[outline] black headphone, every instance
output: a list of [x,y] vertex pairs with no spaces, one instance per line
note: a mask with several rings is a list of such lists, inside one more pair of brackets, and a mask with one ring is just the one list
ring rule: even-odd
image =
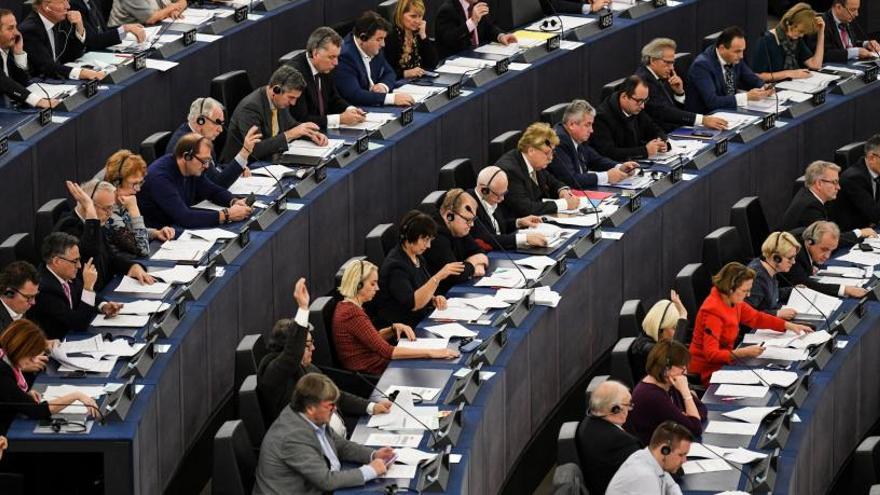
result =
[[[674,304],[671,300],[667,305],[662,314],[658,322],[657,326],[657,330],[658,340],[662,328],[662,324],[670,308]],[[668,357],[667,360],[667,364],[669,360],[669,358]]]
[[802,236],[803,239],[806,245],[815,245],[817,241],[816,237],[817,223],[819,222],[815,222],[809,226],[803,231]]
[[369,23],[366,28],[357,33],[356,32],[357,36],[362,42],[366,42],[370,37],[370,36],[378,30],[380,26],[378,19],[378,17],[371,17],[370,25]]
[[502,168],[498,168],[490,177],[484,187],[480,188],[480,192],[484,195],[488,196],[491,192],[490,187],[492,182],[497,175],[502,172]]
[[276,84],[271,87],[273,94],[277,95],[281,95],[283,92],[283,88],[289,79],[293,76],[293,72],[290,72],[284,77],[280,83]]
[[778,232],[776,238],[772,252],[771,258],[774,263],[778,264],[782,263],[783,259],[782,258],[777,251],[779,246],[780,239],[783,235],[783,232]]
[[[127,160],[133,153],[128,154],[130,155],[125,155],[120,161],[118,166],[116,170],[116,178],[110,182],[117,188],[121,186],[123,179],[122,174],[122,170],[124,165]],[[94,189],[92,194],[94,196]],[[95,190],[98,188],[96,186]]]
[[621,412],[621,406],[618,404],[614,404],[611,408],[610,410],[610,414],[617,414]]
[[399,237],[401,245],[406,239],[409,229],[412,223],[419,215],[418,214],[414,214],[404,220],[400,227]]
[[661,447],[660,451],[663,456],[667,456],[671,454],[671,448],[669,444],[665,444]]
[[3,296],[7,298],[12,298],[16,295],[17,291],[10,287],[7,287],[3,293]]
[[188,150],[184,151],[183,156],[184,160],[191,161],[195,156],[202,141],[207,138],[201,137],[192,144]]
[[363,281],[364,273],[364,264],[363,260],[358,260],[358,264],[360,269],[359,271],[358,282],[356,291],[358,292],[362,289],[364,285]]
[[445,215],[445,219],[449,222],[454,221],[456,213],[457,208],[457,204],[460,197],[464,192],[463,188],[453,197],[451,207],[451,211]]
[[204,113],[204,108],[205,102],[207,98],[204,97],[200,99],[199,111],[198,112],[199,114],[196,120],[196,123],[201,126],[206,124],[206,119]]

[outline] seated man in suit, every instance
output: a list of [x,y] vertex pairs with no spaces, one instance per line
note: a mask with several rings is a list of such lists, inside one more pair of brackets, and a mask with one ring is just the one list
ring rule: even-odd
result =
[[131,33],[139,44],[146,40],[146,31],[142,25],[135,23],[124,24],[114,28],[109,28],[104,15],[101,0],[69,0],[71,10],[81,13],[86,32],[85,46],[89,50],[102,50],[122,42],[127,33]]
[[350,104],[339,94],[331,74],[338,64],[343,40],[334,30],[328,27],[319,27],[310,36],[306,45],[306,50],[293,58],[288,64],[300,72],[306,82],[305,94],[299,98],[290,111],[296,121],[315,123],[323,129],[338,128],[340,124],[349,125],[363,122],[366,116],[365,112]]
[[816,274],[820,266],[826,263],[833,251],[837,249],[841,233],[837,225],[832,222],[819,220],[809,225],[801,234],[803,241],[804,248],[798,251],[794,263],[786,277],[781,278],[780,287],[788,287],[802,285],[831,296],[861,298],[869,292],[862,287],[820,283],[811,276]]
[[506,34],[494,23],[487,3],[479,0],[446,0],[437,11],[435,23],[439,58],[442,59],[462,51],[478,47],[481,43],[496,42],[506,45],[518,42],[513,34]]
[[25,261],[16,261],[9,264],[0,271],[0,288],[3,292],[0,296],[0,302],[5,310],[0,310],[0,333],[12,322],[21,319],[25,314],[35,303],[39,290],[39,276],[34,266]]
[[[714,46],[710,46],[696,57],[689,70],[687,80],[687,97],[686,106],[689,111],[703,114],[720,109],[736,110],[737,108],[746,106],[748,100],[758,100],[773,95],[773,90],[770,86],[765,89],[763,80],[751,70],[743,60],[746,47],[745,33],[738,27],[734,26],[723,29]],[[737,94],[738,88],[747,92]]]
[[542,223],[541,217],[534,215],[530,215],[518,218],[509,214],[502,204],[508,190],[508,181],[507,174],[497,166],[489,166],[481,170],[477,178],[477,183],[473,193],[477,201],[477,220],[471,231],[473,236],[484,250],[500,249],[505,250],[514,250],[518,247],[541,247],[547,245],[547,239],[543,234],[535,232],[531,233],[518,233],[516,229],[534,227]]
[[[543,0],[541,1],[545,14],[549,15],[555,12],[559,14],[579,14],[588,15],[593,14],[610,6],[612,2],[611,0],[585,0],[581,1],[565,0]],[[548,3],[552,5],[552,8],[548,8]]]
[[343,98],[355,105],[372,106],[392,105],[399,106],[411,106],[415,102],[411,95],[393,91],[396,80],[396,73],[382,53],[386,37],[391,28],[390,23],[375,12],[367,11],[355,22],[352,33],[345,38],[339,58],[339,65],[333,72],[334,81],[339,92]]
[[447,192],[438,210],[431,214],[437,226],[437,233],[430,245],[423,255],[427,263],[427,269],[433,275],[440,271],[449,263],[461,262],[465,268],[460,274],[447,277],[440,283],[436,293],[445,294],[452,286],[486,274],[489,263],[487,256],[471,234],[471,230],[475,222],[477,203],[473,197],[462,189],[454,188]]
[[[170,138],[165,153],[169,154],[173,153],[180,138],[188,133],[196,133],[204,137],[213,143],[222,132],[225,121],[224,116],[224,106],[218,101],[209,97],[202,97],[193,101],[190,107],[187,121],[180,126]],[[238,143],[241,147],[231,162],[222,167],[216,166],[216,158],[212,148],[212,162],[203,175],[222,188],[229,188],[240,176],[249,177],[251,172],[247,165],[250,154],[256,144],[260,142],[261,136],[257,127],[252,126],[244,137],[243,143]]]
[[[386,472],[386,463],[394,459],[394,451],[389,447],[373,450],[340,437],[328,425],[341,394],[333,381],[324,374],[308,373],[302,377],[296,385],[289,407],[285,407],[266,433],[261,445],[253,494],[257,495],[286,493],[308,495],[318,495],[342,488],[360,486]],[[358,468],[342,469],[342,461],[360,464]]]
[[84,258],[91,259],[99,275],[95,285],[97,291],[103,289],[114,276],[124,274],[136,279],[143,284],[151,285],[156,281],[141,265],[133,262],[131,256],[126,256],[112,246],[106,231],[102,226],[106,224],[112,213],[116,200],[116,187],[109,183],[101,181],[92,183],[88,192],[74,182],[67,181],[66,185],[76,204],[74,210],[61,217],[53,230],[67,233],[79,239],[79,248]]
[[639,76],[630,76],[625,82],[621,90],[613,93],[598,107],[594,125],[593,146],[603,155],[618,161],[626,161],[649,158],[668,150],[666,132],[643,110],[649,96],[649,88]]
[[616,471],[631,454],[641,448],[637,439],[622,428],[633,405],[630,392],[624,384],[613,380],[608,380],[599,385],[590,395],[587,415],[578,425],[576,437],[580,463],[583,468],[585,483],[590,493],[604,494],[608,484]]
[[26,87],[30,78],[28,71],[28,58],[24,48],[23,38],[18,30],[15,15],[9,9],[0,9],[0,55],[3,65],[0,69],[0,92],[17,102],[40,108],[54,107],[58,104],[58,100],[48,99],[37,94],[31,93]]
[[880,221],[880,134],[876,134],[867,140],[864,145],[865,156],[856,163],[845,169],[840,175],[840,190],[836,200],[829,205],[831,218],[836,222],[841,229],[858,229],[860,225],[876,226]]
[[546,170],[552,159],[555,147],[559,144],[559,138],[547,123],[534,123],[528,127],[519,140],[516,148],[507,152],[498,159],[496,165],[505,172],[509,183],[508,193],[504,207],[515,217],[550,214],[578,208],[580,204],[579,198],[572,195],[570,188]]
[[[53,232],[46,237],[41,248],[41,254],[44,264],[39,271],[39,292],[36,296],[35,303],[26,313],[25,317],[39,324],[49,339],[62,339],[68,331],[81,332],[86,330],[92,320],[99,312],[107,316],[115,316],[122,307],[122,303],[104,302],[96,304],[95,284],[98,277],[98,273],[90,258],[83,264],[81,258],[77,238],[63,232]],[[82,267],[82,277],[77,276],[80,267]]]
[[71,9],[67,0],[32,0],[32,12],[25,18],[21,25],[21,32],[28,50],[31,64],[30,72],[33,76],[50,78],[84,80],[102,79],[106,73],[85,68],[71,68],[64,64],[77,60],[86,50],[87,33],[80,12]]
[[[198,134],[192,133],[183,136],[178,142],[174,153],[162,156],[149,166],[147,176],[137,197],[141,212],[147,226],[156,228],[167,225],[189,228],[214,227],[219,225],[243,220],[249,217],[253,209],[247,205],[244,198],[236,199],[225,189],[218,186],[202,175],[212,162],[212,146],[210,140]],[[198,209],[192,207],[206,199],[223,208],[220,212]]]
[[298,138],[307,138],[320,146],[325,146],[328,140],[315,123],[309,122],[299,123],[293,119],[288,109],[296,103],[305,88],[305,82],[301,74],[295,69],[284,64],[271,75],[268,85],[259,87],[243,99],[234,110],[228,126],[228,135],[221,158],[223,162],[230,162],[235,154],[239,152],[245,136],[256,125],[262,140],[254,145],[250,150],[251,157],[256,160],[266,160],[271,158],[273,154],[282,153],[288,149],[288,143]]
[[718,130],[726,130],[727,122],[723,119],[715,116],[698,114],[685,109],[686,96],[683,81],[675,71],[675,55],[677,46],[674,40],[667,38],[656,38],[642,48],[642,63],[634,73],[641,78],[649,88],[649,95],[644,109],[667,133],[683,126],[701,126]]
[[849,61],[861,59],[874,59],[880,51],[880,43],[875,40],[864,40],[858,35],[865,33],[857,26],[854,30],[853,26],[859,14],[861,0],[833,0],[830,10],[823,13],[824,23],[824,41],[825,45],[824,62],[829,63],[845,63]]
[[548,170],[558,179],[573,188],[584,189],[588,187],[614,184],[631,176],[638,170],[638,164],[634,162],[619,163],[601,155],[590,147],[587,142],[592,134],[596,111],[586,100],[574,100],[566,108],[561,122],[555,125],[555,131],[560,141]]
[[[839,177],[840,167],[833,163],[817,160],[810,164],[804,172],[805,188],[798,191],[784,213],[779,229],[797,232],[816,221],[821,220],[830,220],[827,203],[834,200],[841,189]],[[877,233],[868,227],[854,229],[843,233],[841,239],[843,245],[854,245],[859,239],[869,237],[877,237]]]

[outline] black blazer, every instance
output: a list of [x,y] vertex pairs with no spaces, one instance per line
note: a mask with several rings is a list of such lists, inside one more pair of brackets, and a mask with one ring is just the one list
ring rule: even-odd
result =
[[460,275],[447,277],[439,285],[436,294],[445,294],[452,286],[470,280],[474,274],[474,265],[463,260],[473,255],[484,252],[477,243],[471,234],[461,237],[454,237],[440,217],[439,211],[433,215],[437,228],[437,233],[431,244],[430,248],[425,251],[423,255],[427,263],[427,268],[432,275],[440,271],[447,263],[463,261],[465,269]]
[[[471,235],[476,239],[483,242],[488,249],[495,250],[500,245],[503,250],[514,250],[517,248],[516,241],[516,217],[512,215],[504,208],[503,203],[499,204],[492,215],[498,223],[500,232],[497,233],[492,230],[493,226],[488,213],[478,199],[477,204],[477,220],[471,230]],[[478,197],[476,190],[470,190],[470,194],[476,198]]]
[[[72,310],[60,282],[44,265],[39,269],[40,281],[40,291],[36,298],[36,304],[26,313],[25,317],[37,323],[50,339],[62,339],[68,331],[81,332],[85,331],[94,317],[98,314],[96,306],[91,306],[82,301],[83,282],[79,275],[73,280],[69,282],[73,306]],[[96,296],[96,305],[98,301]]]
[[[846,63],[848,60],[848,54],[842,40],[831,10],[822,13],[825,23],[825,40],[824,63]],[[854,47],[861,47],[864,41],[860,39],[850,24],[847,24],[847,33],[850,40]]]
[[750,294],[745,300],[755,309],[776,316],[776,311],[781,308],[788,299],[791,291],[790,287],[779,288],[779,282],[775,277],[771,276],[762,263],[760,258],[755,258],[747,266],[757,273]]
[[[588,5],[592,2],[586,1],[558,0],[541,0],[542,7],[544,11],[545,15],[551,15],[554,10],[559,14],[577,14],[581,15],[584,13],[583,6]],[[552,4],[552,8],[548,8],[550,3]]]
[[6,69],[8,76],[2,71],[0,71],[0,92],[9,97],[13,100],[20,103],[25,103],[26,99],[30,96],[30,92],[26,88],[30,78],[28,72],[17,65],[14,60],[14,56],[11,49],[7,57]]
[[[302,52],[287,63],[298,70],[306,82],[306,87],[296,104],[289,109],[294,120],[300,122],[312,122],[318,125],[324,130],[327,126],[327,114],[338,114],[343,112],[351,105],[339,93],[330,74],[320,74],[313,76],[306,57],[306,52]],[[321,80],[321,91],[324,103],[324,114],[320,113],[317,89],[318,89],[317,79]]]
[[[799,190],[784,213],[779,229],[790,231],[798,235],[807,227],[814,222],[821,220],[827,221],[831,219],[829,215],[827,206],[819,201],[818,198],[809,190],[804,188]],[[858,242],[858,239],[852,231],[841,230],[840,242],[841,246],[852,245]]]
[[436,67],[438,60],[437,49],[433,40],[428,37],[423,40],[419,37],[417,33],[414,36],[414,45],[419,56],[421,64],[416,65],[412,63],[412,57],[410,63],[405,66],[401,63],[401,57],[403,52],[404,38],[404,30],[398,26],[394,26],[392,32],[389,32],[386,38],[384,52],[386,59],[395,71],[398,79],[404,79],[404,70],[419,67],[426,70],[431,70]]
[[619,102],[620,90],[610,95],[597,109],[597,113],[594,123],[594,133],[591,139],[593,145],[599,153],[614,160],[623,161],[648,158],[646,143],[656,138],[667,140],[666,134],[662,128],[654,122],[648,113],[644,110],[633,116],[625,117],[620,107]]
[[60,218],[54,231],[65,232],[78,238],[81,257],[83,264],[92,257],[94,265],[98,272],[98,277],[95,286],[95,291],[100,291],[116,275],[125,275],[134,263],[131,256],[126,256],[113,249],[105,235],[104,230],[97,219],[82,221],[75,211],[71,211]]
[[[438,54],[441,59],[471,48],[471,35],[466,25],[467,19],[459,1],[455,0],[446,0],[441,6],[437,12],[434,32],[436,33]],[[495,24],[491,13],[482,18],[477,27],[477,32],[480,44],[495,41],[503,31]]]
[[[203,174],[213,183],[225,189],[227,189],[239,178],[244,169],[234,160],[234,154],[232,160],[221,168],[215,163],[208,167]],[[179,140],[185,135],[193,132],[188,122],[184,122],[181,126],[176,129],[169,140],[165,152],[167,154],[173,154]],[[212,149],[212,155],[216,162],[216,150]],[[241,148],[239,145],[238,151],[235,152],[236,155]]]
[[[79,41],[76,35],[74,26],[66,19],[55,25],[55,45],[58,52],[54,57],[48,35],[40,18],[36,11],[32,11],[20,24],[19,29],[22,34],[29,60],[30,72],[37,77],[68,79],[72,69],[63,64],[77,60],[85,51],[85,45]],[[88,39],[88,32],[85,38]]]
[[0,305],[0,333],[8,327],[13,321],[12,317],[6,309],[6,308]]
[[878,224],[880,220],[880,201],[874,200],[873,187],[873,180],[863,158],[857,163],[850,166],[840,174],[840,182],[841,188],[835,201],[829,204],[831,218],[838,224],[840,228],[850,230]]
[[268,159],[274,154],[287,151],[288,145],[284,132],[298,124],[287,110],[281,109],[277,111],[279,133],[272,138],[272,116],[269,99],[266,93],[266,86],[261,86],[242,99],[235,109],[229,122],[228,129],[229,134],[221,158],[222,162],[227,163],[233,160],[234,156],[239,152],[247,131],[253,126],[257,126],[263,137],[261,141],[255,145],[251,156],[255,160],[259,161]]
[[815,267],[810,258],[806,248],[798,251],[795,263],[787,274],[785,274],[785,278],[780,280],[780,286],[789,288],[793,285],[804,285],[809,288],[822,293],[836,297],[838,297],[839,285],[823,284],[811,278]]
[[553,202],[542,201],[543,198],[557,199],[559,190],[568,187],[545,169],[536,172],[538,184],[531,180],[526,164],[521,152],[517,148],[513,148],[500,157],[495,165],[504,170],[508,178],[508,192],[505,199],[504,204],[508,211],[517,217],[532,215],[552,214],[557,212],[557,205]]
[[696,113],[685,110],[685,105],[675,100],[674,93],[667,80],[663,80],[654,76],[646,66],[642,65],[637,68],[636,73],[649,87],[649,95],[644,109],[648,114],[666,133],[683,126],[691,126],[695,123]]
[[10,425],[17,415],[21,414],[33,419],[49,419],[51,415],[48,404],[44,401],[39,403],[35,402],[32,397],[20,389],[12,369],[5,361],[0,360],[0,401],[3,405],[0,409],[0,434],[6,434]]
[[573,188],[581,189],[598,185],[598,176],[590,171],[606,171],[616,166],[617,162],[601,155],[585,142],[577,146],[562,124],[555,125],[555,131],[560,140],[560,144],[556,147],[553,159],[547,169],[560,181]]
[[418,310],[413,311],[414,303],[414,293],[428,281],[431,276],[427,268],[427,262],[423,257],[419,256],[419,266],[415,266],[398,243],[386,256],[379,271],[379,284],[381,288],[373,302],[374,323],[377,328],[384,328],[395,322],[399,322],[414,327],[434,309],[430,303]]
[[641,448],[637,439],[633,436],[617,426],[603,419],[588,416],[579,423],[576,435],[578,450],[585,480],[589,493],[604,494],[610,481],[620,466],[631,454]]
[[82,16],[84,26],[86,30],[86,38],[85,45],[90,50],[101,50],[120,43],[121,39],[117,28],[108,28],[106,20],[102,11],[101,0],[89,0],[91,7],[86,4],[84,0],[69,0],[71,10],[75,10],[80,12]]

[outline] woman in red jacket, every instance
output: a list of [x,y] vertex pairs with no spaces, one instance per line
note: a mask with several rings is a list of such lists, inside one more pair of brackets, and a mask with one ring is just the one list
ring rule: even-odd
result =
[[702,382],[707,385],[713,372],[738,359],[758,357],[763,351],[763,347],[759,345],[752,345],[733,349],[738,338],[740,324],[753,328],[764,328],[780,331],[790,330],[799,333],[813,331],[809,327],[786,321],[775,316],[757,311],[743,300],[749,295],[756,275],[754,271],[737,262],[731,262],[724,266],[713,278],[713,288],[697,313],[692,341],[690,345],[691,361],[689,370],[700,374]]

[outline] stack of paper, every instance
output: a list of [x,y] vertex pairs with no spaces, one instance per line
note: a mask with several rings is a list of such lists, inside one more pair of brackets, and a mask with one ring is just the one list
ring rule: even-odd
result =
[[729,470],[733,469],[722,459],[716,459],[692,460],[684,462],[681,467],[685,475],[690,475],[695,474]]
[[737,435],[754,436],[757,432],[759,428],[759,424],[739,422],[737,421],[709,421],[704,433]]
[[643,189],[651,185],[652,181],[651,177],[648,175],[634,175],[630,177],[614,184],[610,184],[609,187],[612,187],[629,190],[638,190]]
[[252,175],[256,175],[273,178],[280,180],[284,177],[296,175],[297,169],[278,164],[264,165],[266,166],[251,169]]
[[668,139],[669,147],[667,151],[653,156],[651,160],[657,163],[674,165],[682,161],[692,158],[710,145],[702,140],[694,139]]
[[385,392],[386,395],[390,395],[396,392],[401,393],[405,391],[409,392],[414,397],[421,397],[423,401],[428,402],[436,399],[440,392],[440,388],[410,386],[396,385],[392,385],[387,388]]
[[766,454],[749,450],[741,447],[732,448],[694,442],[691,446],[687,456],[692,458],[715,459],[724,459],[741,464],[746,464],[766,457]]
[[751,115],[731,112],[717,112],[712,114],[712,116],[722,118],[728,122],[728,130],[731,130],[750,125],[760,121],[760,117]]
[[410,448],[402,448],[398,449],[395,449],[395,454],[397,458],[396,462],[411,465],[417,465],[423,462],[432,460],[438,455],[436,454]]
[[101,335],[96,335],[90,338],[74,341],[64,341],[54,348],[52,354],[54,358],[56,350],[62,356],[69,356],[72,354],[80,354],[88,356],[95,359],[99,359],[106,356],[129,357],[138,352],[145,344],[139,344],[129,345],[125,339],[118,339],[111,341],[105,341]]
[[210,229],[184,230],[186,231],[182,234],[191,238],[195,237],[214,242],[218,240],[222,240],[233,239],[237,237],[237,234],[221,228],[212,228]]
[[478,309],[468,306],[447,306],[447,308],[442,310],[436,308],[429,316],[430,319],[475,322],[484,314],[483,310]]
[[768,406],[770,407],[746,407],[721,413],[726,417],[749,423],[761,423],[767,415],[780,408],[778,407]]
[[170,288],[169,284],[161,282],[156,282],[150,285],[141,284],[139,281],[126,275],[114,291],[117,293],[128,293],[151,294],[163,294]]
[[162,21],[163,23],[184,24],[194,26],[200,26],[213,20],[218,12],[223,12],[218,10],[200,9],[191,7],[186,9],[181,17],[177,19],[167,18]]
[[448,348],[448,338],[418,338],[412,341],[406,340],[400,340],[397,345],[399,348],[403,348],[425,350],[435,350]]
[[412,430],[426,430],[425,426],[433,430],[439,428],[438,406],[414,407],[412,396],[408,391],[402,391],[398,395],[387,414],[375,415],[371,416],[367,424],[368,427],[391,431]]
[[751,398],[761,398],[765,396],[769,390],[769,387],[762,385],[743,385],[721,384],[715,392],[715,395],[722,396],[735,396]]
[[[367,112],[365,116],[365,121],[357,124],[340,124],[339,128],[370,131],[378,129],[388,122],[394,119],[396,115],[389,112]],[[421,103],[429,97],[435,94],[434,90],[442,91],[444,88],[421,86],[407,84],[396,89],[395,92],[400,92],[409,94],[413,96],[417,103]],[[419,92],[414,88],[426,88]]]
[[[790,331],[784,332],[777,332],[770,330],[760,330],[753,334],[747,334],[742,341],[747,344],[762,344],[766,347],[790,347],[798,349],[805,349],[811,346],[823,344],[833,337],[825,330],[818,331],[810,333],[796,334]],[[766,335],[760,334],[757,332],[766,332],[777,335]]]
[[144,299],[129,302],[125,302],[119,312],[120,315],[147,315],[164,311],[168,309],[170,305],[161,301]]
[[857,267],[849,266],[828,266],[823,268],[819,272],[820,275],[825,274],[829,274],[846,278],[856,278],[854,279],[871,278],[873,275],[873,266],[861,266]]
[[164,242],[156,252],[152,255],[150,259],[155,260],[187,261],[198,261],[213,247],[214,241],[196,238],[188,235],[182,235],[176,240],[171,240]]
[[490,309],[500,309],[508,307],[510,304],[506,301],[491,295],[482,295],[484,296],[471,297],[451,298],[447,300],[447,307],[467,308],[471,308],[480,310],[484,312]]
[[175,265],[174,267],[167,269],[152,271],[149,273],[155,278],[160,279],[169,284],[187,284],[192,282],[204,269],[204,268],[187,265]]
[[112,317],[108,317],[99,313],[91,323],[91,326],[98,327],[116,327],[139,328],[146,326],[149,321],[150,315],[122,314]]
[[518,44],[513,44],[505,45],[495,42],[493,42],[474,49],[475,52],[480,53],[505,56],[506,57],[510,57],[519,53],[521,49]]
[[785,361],[800,361],[806,359],[808,356],[808,351],[801,349],[774,347],[766,347],[758,359],[763,359]]
[[82,371],[100,373],[110,373],[115,365],[117,358],[116,356],[110,356],[107,360],[98,359],[91,357],[76,357],[68,356],[63,347],[60,345],[52,349],[51,356],[60,363],[59,370],[61,372]]
[[547,268],[556,264],[556,260],[547,256],[529,256],[527,257],[515,260],[516,264],[521,266],[530,267],[534,269],[543,271]]
[[388,479],[414,479],[417,472],[417,465],[409,465],[395,462],[395,463],[387,467],[386,472],[379,478]]
[[474,284],[478,287],[490,287],[513,288],[525,286],[526,280],[523,280],[523,274],[529,280],[537,280],[542,274],[542,270],[535,270],[527,268],[521,268],[522,273],[517,268],[499,267],[491,274],[483,277]]
[[806,315],[824,319],[832,314],[839,307],[842,302],[840,299],[820,293],[810,288],[803,287],[796,290],[792,290],[786,306],[795,309],[799,316]]
[[775,95],[779,97],[780,101],[790,101],[800,103],[810,100],[813,96],[810,94],[796,91],[788,90],[783,90],[781,91],[777,91]]
[[425,327],[426,330],[448,341],[450,338],[472,338],[477,336],[477,332],[471,330],[458,323],[449,323],[447,324],[437,325]]
[[329,158],[333,153],[342,147],[346,142],[342,139],[329,139],[325,146],[320,146],[309,140],[303,139],[298,139],[291,142],[285,154],[300,156],[316,157],[323,159]]
[[880,254],[872,252],[866,252],[858,250],[853,250],[848,253],[835,259],[837,260],[870,267],[880,264]]
[[232,184],[228,188],[229,192],[234,195],[245,195],[249,194],[262,195],[270,195],[276,187],[277,183],[276,179],[270,177],[252,176],[248,177],[240,177]]
[[75,93],[78,89],[78,85],[66,84],[51,84],[39,82],[35,82],[30,84],[27,88],[29,92],[39,95],[41,97],[45,97],[48,93],[48,97],[54,99],[62,99]]
[[402,434],[374,433],[369,435],[363,444],[367,446],[382,447],[386,446],[395,447],[410,447],[414,448],[418,446],[424,434],[423,432],[416,434]]
[[445,60],[445,65],[450,65],[475,69],[479,69],[491,67],[495,66],[495,61],[486,59],[466,57],[457,57]]
[[[762,369],[732,370],[723,369],[715,372],[711,375],[710,383],[723,384],[758,385],[763,385],[788,387],[797,380],[797,373],[791,371]],[[728,395],[740,395],[735,392]],[[718,394],[721,395],[727,395],[729,394]]]
[[782,89],[812,94],[825,89],[832,81],[836,81],[840,77],[835,75],[827,74],[811,70],[810,77],[802,79],[793,79],[777,83],[775,87]]

